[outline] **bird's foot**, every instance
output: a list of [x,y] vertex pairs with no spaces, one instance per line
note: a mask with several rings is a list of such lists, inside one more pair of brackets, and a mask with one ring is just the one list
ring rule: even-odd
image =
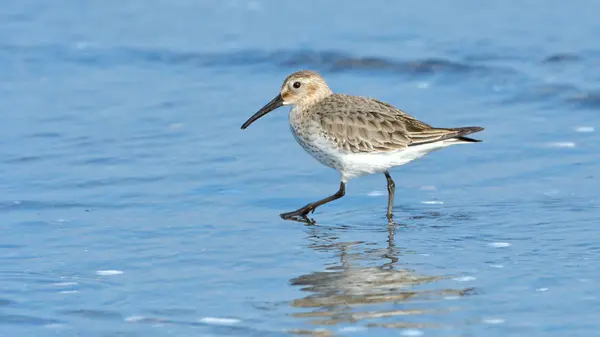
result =
[[294,221],[302,223],[308,225],[315,225],[316,223],[317,222],[313,219],[309,218],[306,216],[285,216],[285,212],[284,214],[281,214],[281,218],[288,221]]
[[313,220],[308,218],[307,215],[310,213],[314,212],[315,208],[312,204],[309,204],[295,211],[280,214],[280,217],[285,220],[290,220],[302,222],[309,224],[313,224],[316,222]]

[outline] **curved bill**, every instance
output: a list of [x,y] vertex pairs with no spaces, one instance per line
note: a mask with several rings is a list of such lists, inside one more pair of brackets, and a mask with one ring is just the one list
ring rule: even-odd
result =
[[245,129],[246,128],[255,121],[257,120],[268,113],[282,106],[283,106],[283,99],[281,95],[282,94],[279,94],[262,108],[247,120],[241,127],[241,129]]

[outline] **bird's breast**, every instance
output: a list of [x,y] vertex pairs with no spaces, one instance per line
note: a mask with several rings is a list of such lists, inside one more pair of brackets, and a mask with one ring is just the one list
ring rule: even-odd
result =
[[334,144],[324,138],[322,130],[317,121],[303,118],[293,110],[290,113],[290,128],[294,137],[304,150],[321,163],[326,166],[339,169],[341,164],[338,159],[337,153],[340,152],[332,145]]

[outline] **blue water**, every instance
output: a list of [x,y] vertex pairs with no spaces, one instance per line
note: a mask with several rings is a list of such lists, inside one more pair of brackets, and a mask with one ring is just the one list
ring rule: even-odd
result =
[[[600,57],[598,1],[372,1],[364,2],[242,0],[118,1],[42,1],[5,0],[0,8],[0,191],[0,336],[281,336],[299,334],[326,336],[589,336],[597,334],[600,284],[599,199]],[[485,142],[449,148],[392,171],[397,186],[395,208],[398,226],[387,226],[385,176],[368,176],[349,182],[346,197],[316,210],[314,227],[282,220],[277,215],[336,192],[340,176],[306,155],[289,134],[286,109],[277,110],[242,132],[240,124],[276,94],[285,76],[301,68],[320,71],[334,91],[374,97],[391,103],[433,125],[450,127],[480,125],[487,129],[476,136]]]

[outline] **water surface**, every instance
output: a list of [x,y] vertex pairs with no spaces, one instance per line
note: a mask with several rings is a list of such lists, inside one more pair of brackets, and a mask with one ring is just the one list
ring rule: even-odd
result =
[[[594,317],[600,309],[597,225],[600,215],[598,197],[600,78],[597,15],[600,5],[593,1],[540,1],[484,3],[468,0],[449,3],[400,1],[335,2],[217,1],[110,1],[87,3],[71,0],[54,3],[8,0],[0,9],[1,189],[0,336],[75,336],[276,336],[302,334],[325,336],[542,336],[593,335],[600,328]],[[377,97],[437,126],[484,125],[483,143],[452,147],[392,171],[396,184],[396,226],[389,226],[385,218],[386,194],[384,175],[351,180],[345,197],[314,212],[315,226],[280,220],[278,215],[335,192],[340,176],[312,159],[292,140],[283,108],[242,131],[238,127],[277,92],[285,75],[300,69],[318,70],[336,92]]]

